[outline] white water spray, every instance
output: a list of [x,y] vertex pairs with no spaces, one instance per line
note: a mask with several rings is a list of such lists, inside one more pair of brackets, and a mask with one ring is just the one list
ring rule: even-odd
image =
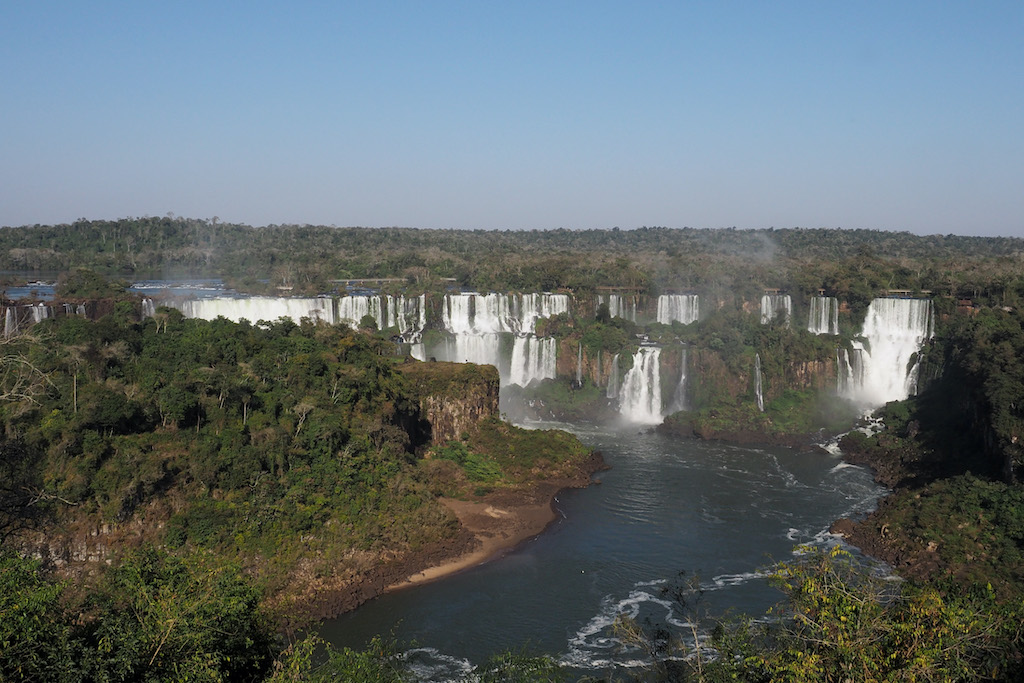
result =
[[835,335],[839,334],[838,325],[838,300],[834,297],[817,296],[811,297],[807,330],[813,334],[826,335]]
[[657,312],[657,323],[668,324],[674,321],[678,321],[687,324],[693,323],[699,319],[699,296],[695,294],[684,294],[680,295],[660,295],[658,299]]
[[761,361],[759,353],[755,354],[754,375],[756,401],[759,411],[763,413],[765,411],[762,387],[762,376]]
[[644,424],[659,424],[662,419],[662,405],[660,379],[660,361],[661,347],[640,347],[633,357],[633,366],[627,373],[623,381],[619,397],[620,401],[619,411],[628,421]]
[[862,331],[863,342],[854,341],[852,354],[840,353],[840,389],[843,394],[869,411],[895,400],[901,400],[916,392],[919,363],[918,354],[924,342],[933,335],[931,300],[880,298],[871,301]]
[[334,323],[334,314],[333,301],[329,298],[246,297],[212,297],[199,299],[187,299],[172,304],[188,318],[212,320],[218,317],[223,317],[236,322],[245,319],[253,323],[260,321],[275,321],[282,317],[298,322],[304,317],[329,323]]
[[680,377],[675,390],[669,412],[677,412],[686,409],[687,405],[686,396],[686,389],[688,354],[687,349],[684,347],[681,352],[680,369]]
[[556,378],[556,340],[552,338],[540,338],[530,335],[525,337],[516,337],[514,340],[508,380],[510,384],[517,384],[525,387],[535,381]]
[[607,303],[609,310],[610,317],[617,317],[636,322],[637,318],[637,298],[635,295],[631,296],[626,296],[618,294],[598,295],[598,307],[602,303]]
[[619,354],[614,354],[612,362],[611,369],[606,389],[606,398],[610,399],[614,399],[618,397],[620,387],[619,370]]
[[761,299],[761,323],[766,324],[776,319],[781,319],[787,326],[791,318],[792,306],[790,295],[786,294],[764,294]]

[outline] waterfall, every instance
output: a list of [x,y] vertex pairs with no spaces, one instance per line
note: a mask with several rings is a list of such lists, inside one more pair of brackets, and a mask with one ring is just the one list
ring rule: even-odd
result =
[[14,306],[8,306],[5,312],[4,337],[8,338],[17,333],[18,328],[16,310]]
[[534,333],[537,320],[568,312],[568,295],[560,294],[539,293],[515,295],[495,294],[463,293],[446,295],[443,310],[443,323],[446,330],[456,334],[482,334],[498,332],[505,332],[525,335]]
[[631,296],[627,297],[619,294],[598,295],[598,308],[603,302],[608,305],[610,317],[617,317],[636,322],[637,318],[637,296]]
[[890,401],[904,399],[917,390],[918,354],[924,341],[932,336],[931,301],[926,299],[909,299],[879,298],[873,300],[868,309],[861,335],[864,341],[853,341],[853,354],[841,354],[840,372],[846,373],[839,381],[840,389],[844,395],[870,411]]
[[535,293],[533,294],[523,294],[518,296],[517,304],[518,332],[524,334],[534,334],[537,320],[568,312],[568,295],[562,294]]
[[680,371],[680,377],[675,390],[669,412],[676,412],[686,410],[687,406],[686,395],[687,365],[688,367],[688,353],[685,347],[681,350]]
[[756,400],[759,411],[763,413],[764,411],[764,404],[762,386],[762,382],[761,361],[759,353],[755,353],[754,375],[754,379]]
[[838,300],[834,297],[817,296],[811,298],[807,330],[814,334],[838,335],[838,325]]
[[620,393],[620,406],[619,411],[628,421],[645,424],[656,424],[661,422],[662,415],[660,379],[660,359],[661,347],[641,347],[633,357],[633,366],[627,373],[623,381]]
[[578,352],[576,374],[576,384],[578,387],[582,385],[583,372],[582,367],[582,343],[580,342],[578,346]]
[[383,302],[380,296],[370,295],[357,295],[353,296],[343,296],[336,301],[336,314],[329,322],[345,323],[353,329],[358,329],[361,320],[368,315],[374,319],[378,329],[384,329],[388,327],[387,312],[387,304]]
[[764,294],[761,299],[761,323],[766,324],[777,318],[781,319],[784,324],[788,325],[791,317],[792,307],[790,295],[786,294]]
[[838,369],[837,388],[837,393],[842,396],[851,396],[856,388],[863,384],[864,378],[863,349],[859,347],[848,352],[844,347],[837,350],[837,365]]
[[386,323],[382,326],[378,321],[378,328],[383,329],[397,328],[399,335],[404,342],[417,342],[420,338],[425,327],[425,295],[407,299],[404,295],[396,296],[388,296],[383,297],[386,310]]
[[492,294],[463,293],[446,295],[443,308],[443,323],[446,330],[455,334],[487,334],[513,331],[511,322],[513,318],[508,295]]
[[611,399],[617,398],[619,391],[619,354],[614,354],[611,369],[606,389],[606,398]]
[[34,305],[29,306],[33,323],[37,323],[51,316],[50,315],[49,307],[43,303],[39,303]]
[[153,299],[148,297],[142,299],[142,317],[151,317],[155,316],[156,305]]
[[658,296],[657,313],[657,323],[669,324],[675,321],[679,321],[686,325],[699,320],[699,296],[695,294],[684,294],[682,295],[662,295]]
[[556,340],[552,338],[540,338],[531,335],[524,337],[516,337],[514,341],[509,374],[509,383],[526,387],[535,380],[552,379],[556,377]]
[[[491,364],[499,368],[503,384],[514,383],[524,386],[533,381],[555,377],[556,341],[549,338],[540,339],[535,336],[536,323],[539,319],[568,312],[568,295],[543,293],[514,295],[498,294],[461,293],[446,295],[442,305],[442,325],[451,336],[443,353],[450,361]],[[511,360],[500,351],[503,335],[506,340],[512,334],[512,347]]]
[[242,298],[226,297],[212,297],[199,299],[186,299],[174,304],[186,317],[212,320],[218,317],[223,317],[236,322],[245,319],[251,322],[264,321],[275,321],[283,317],[298,322],[304,317],[329,323],[334,323],[334,311],[332,299],[328,298],[249,297]]
[[496,332],[478,335],[459,334],[450,336],[444,347],[441,360],[460,363],[469,363],[493,365],[501,371],[500,336]]

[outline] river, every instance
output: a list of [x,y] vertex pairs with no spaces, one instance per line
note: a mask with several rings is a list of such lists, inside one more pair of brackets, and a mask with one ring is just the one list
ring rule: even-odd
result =
[[416,643],[409,653],[422,680],[452,680],[498,651],[522,649],[551,654],[582,673],[600,676],[610,669],[636,664],[637,653],[622,651],[609,628],[620,612],[682,629],[686,617],[661,595],[661,588],[679,579],[681,571],[700,580],[705,611],[719,615],[729,611],[759,616],[782,596],[764,578],[765,567],[793,558],[797,544],[826,544],[838,542],[826,531],[834,519],[870,512],[882,492],[867,470],[843,463],[838,456],[783,448],[739,446],[603,427],[545,424],[570,429],[587,445],[602,451],[612,469],[595,477],[600,483],[585,489],[562,492],[557,501],[560,519],[544,533],[497,560],[439,581],[388,594],[324,625],[320,634],[335,645],[362,648],[373,635],[393,636],[401,643]]

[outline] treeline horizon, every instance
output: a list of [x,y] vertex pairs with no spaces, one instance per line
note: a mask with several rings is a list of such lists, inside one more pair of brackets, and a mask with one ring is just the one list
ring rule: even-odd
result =
[[309,296],[337,290],[339,281],[363,278],[398,278],[405,282],[390,286],[420,293],[453,285],[484,291],[592,291],[613,286],[648,295],[677,291],[701,291],[720,301],[758,298],[765,288],[777,288],[798,295],[826,294],[862,304],[889,288],[980,300],[982,304],[1016,306],[1024,299],[1024,238],[942,235],[920,236],[905,232],[834,228],[738,229],[663,228],[503,231],[405,228],[343,228],[302,225],[254,227],[241,224],[170,216],[91,221],[83,219],[70,224],[0,228],[0,271],[54,272],[82,266],[120,277],[222,277],[227,285],[245,293],[287,292]]

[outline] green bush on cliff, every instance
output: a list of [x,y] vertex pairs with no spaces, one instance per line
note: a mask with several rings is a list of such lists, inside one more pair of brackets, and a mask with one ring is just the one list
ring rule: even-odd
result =
[[454,462],[461,467],[470,481],[478,483],[492,483],[498,481],[502,476],[502,472],[496,463],[481,454],[472,452],[464,442],[456,441],[433,449],[434,457]]
[[531,388],[533,397],[539,400],[559,418],[570,422],[592,420],[597,418],[607,411],[608,401],[604,388],[594,385],[588,378],[584,378],[582,386],[577,386],[573,380],[562,378],[553,380],[546,380]]

